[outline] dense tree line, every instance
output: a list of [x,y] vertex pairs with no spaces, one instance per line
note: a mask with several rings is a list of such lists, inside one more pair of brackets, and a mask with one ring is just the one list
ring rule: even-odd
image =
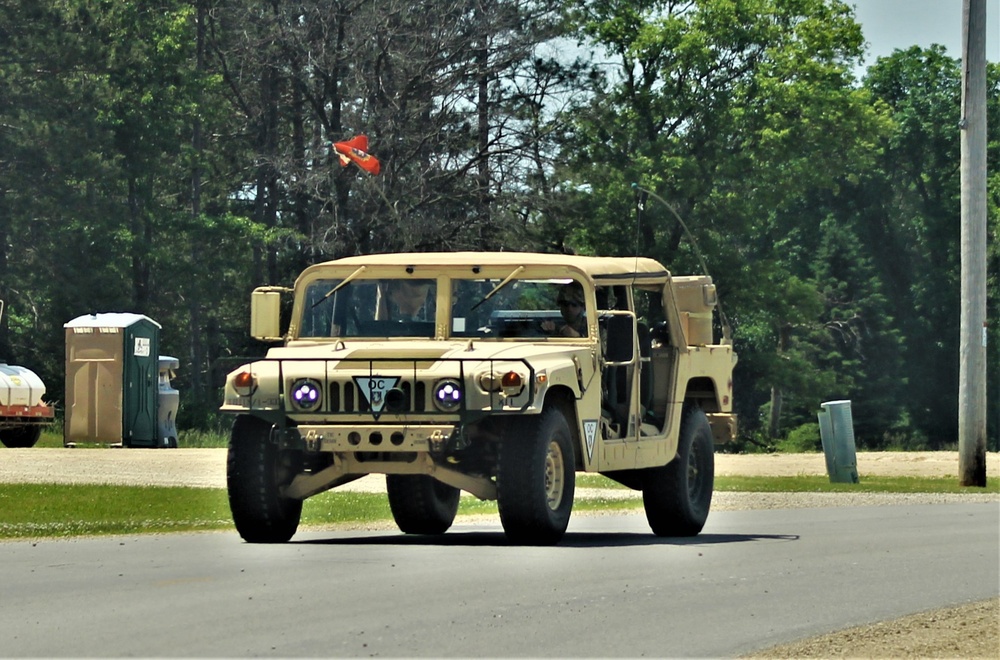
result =
[[[261,352],[246,336],[249,290],[263,284],[287,284],[309,263],[356,253],[432,249],[526,249],[656,257],[677,273],[699,271],[698,245],[718,285],[740,355],[737,401],[745,440],[767,445],[807,431],[822,400],[852,398],[858,439],[863,446],[938,447],[956,442],[959,300],[959,62],[938,47],[898,51],[857,75],[866,43],[849,5],[839,0],[297,0],[0,0],[0,297],[7,305],[0,333],[0,356],[38,371],[59,403],[63,379],[63,322],[89,312],[133,310],[163,324],[161,352],[181,357],[182,427],[211,425],[227,359]],[[1000,67],[989,65],[989,316],[997,317],[1000,213]],[[339,166],[328,145],[363,132],[384,166],[379,178]],[[1000,341],[989,344],[990,398],[1000,392]],[[995,406],[991,434],[1000,435]]]

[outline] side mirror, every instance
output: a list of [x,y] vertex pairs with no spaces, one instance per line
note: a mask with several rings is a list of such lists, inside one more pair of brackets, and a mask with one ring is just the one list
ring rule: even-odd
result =
[[252,291],[251,300],[250,333],[252,338],[264,341],[280,341],[282,338],[280,330],[280,319],[281,293],[270,288],[259,288]]
[[605,360],[609,363],[629,364],[634,361],[635,355],[636,320],[633,314],[626,312],[612,313],[602,317],[601,322],[605,325],[606,337]]

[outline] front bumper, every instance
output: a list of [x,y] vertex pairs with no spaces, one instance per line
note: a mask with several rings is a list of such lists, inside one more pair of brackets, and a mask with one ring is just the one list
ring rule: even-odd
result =
[[342,426],[344,425],[302,424],[295,428],[306,450],[324,452],[441,452],[456,435],[458,431],[457,424],[387,424]]

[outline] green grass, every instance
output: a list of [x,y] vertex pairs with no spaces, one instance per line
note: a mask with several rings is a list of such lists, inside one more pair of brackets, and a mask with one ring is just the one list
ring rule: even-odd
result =
[[[176,487],[137,487],[108,485],[0,484],[0,539],[173,532],[234,529],[225,490]],[[305,526],[349,524],[392,520],[387,498],[383,494],[345,491],[331,491],[311,498],[304,503],[302,521]],[[460,509],[462,515],[496,513],[496,503],[463,498]]]
[[995,477],[988,479],[986,488],[971,488],[959,486],[957,477],[912,477],[862,476],[860,484],[838,483],[830,483],[828,476],[814,476],[770,477],[716,477],[715,484],[715,491],[752,492],[833,492],[910,493],[1000,493],[1000,482]]
[[[184,448],[226,448],[228,443],[228,434],[197,430],[179,430],[178,446]],[[40,439],[35,446],[39,448],[64,448],[62,423],[55,423],[43,429]],[[109,443],[86,443],[82,442],[76,444],[76,448],[106,448]]]
[[[0,539],[176,532],[233,529],[225,490],[176,487],[135,487],[110,485],[0,484]],[[716,491],[784,492],[1000,493],[1000,481],[991,478],[986,489],[961,488],[953,478],[864,477],[861,484],[831,484],[826,477],[801,476],[797,477],[721,477],[716,480]],[[330,491],[309,499],[304,503],[302,522],[304,526],[350,525],[392,520],[387,500],[384,494]],[[577,498],[573,508],[578,511],[641,509],[641,498],[619,499],[609,497]],[[496,514],[496,503],[462,497],[459,515]],[[580,474],[577,480],[577,488],[624,488],[599,475]]]
[[138,487],[103,485],[2,484],[0,488],[0,538],[51,537],[218,529],[232,526],[225,491],[218,489],[198,489],[179,487]]
[[59,448],[64,446],[62,429],[61,425],[57,425],[53,424],[44,428],[38,442],[35,446],[41,448]]
[[[1000,480],[989,478],[985,489],[972,489],[960,486],[956,477],[914,477],[862,476],[860,484],[831,483],[827,476],[811,475],[785,477],[742,477],[738,476],[716,477],[714,483],[715,492],[853,492],[894,493],[1000,493]],[[601,488],[624,489],[627,488],[599,474],[577,474],[576,483],[577,488]]]

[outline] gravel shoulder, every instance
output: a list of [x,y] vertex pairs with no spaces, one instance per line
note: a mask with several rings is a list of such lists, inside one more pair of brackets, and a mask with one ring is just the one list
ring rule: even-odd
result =
[[955,658],[996,660],[1000,655],[1000,597],[955,607],[923,612],[899,619],[860,626],[772,648],[747,657],[760,658]]
[[[925,612],[896,620],[869,624],[766,650],[748,657],[763,658],[830,658],[835,657],[910,658],[1000,658],[1000,597],[961,606]],[[0,483],[96,483],[225,488],[226,449],[183,449],[161,450],[31,448],[27,449],[0,449]],[[738,493],[718,492],[713,499],[713,510],[742,510],[768,508],[859,506],[980,501],[1000,503],[999,495],[986,493],[934,494],[796,493]],[[905,476],[958,477],[958,452],[858,452],[857,457],[860,480],[868,476]],[[825,461],[822,454],[788,454],[742,455],[716,454],[716,474],[720,476],[777,476],[826,475]],[[578,497],[642,497],[636,492],[620,489],[578,489]],[[384,490],[384,478],[374,474],[340,488],[376,492]],[[992,452],[987,455],[987,477],[994,480],[1000,472],[1000,453]]]

